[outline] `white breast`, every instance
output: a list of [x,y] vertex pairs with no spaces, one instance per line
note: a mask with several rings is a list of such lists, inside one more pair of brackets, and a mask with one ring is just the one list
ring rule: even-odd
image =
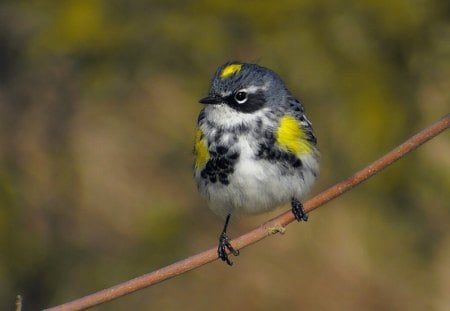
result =
[[[229,184],[225,185],[219,182],[213,183],[206,183],[199,182],[200,193],[207,199],[209,207],[218,215],[224,217],[229,214],[250,213],[260,213],[289,202],[293,197],[300,199],[307,193],[315,179],[314,172],[318,171],[317,159],[310,155],[301,155],[303,174],[283,174],[277,165],[266,160],[258,159],[256,155],[258,148],[258,142],[248,131],[238,136],[232,149],[239,151],[239,158],[234,168],[234,173],[229,176]],[[229,145],[232,135],[226,133],[226,129],[230,129],[239,126],[250,126],[256,124],[258,119],[262,121],[265,127],[274,122],[267,119],[268,113],[263,109],[251,114],[239,112],[226,105],[214,105],[205,107],[205,115],[207,122],[203,122],[201,128],[205,136],[212,140],[210,148],[214,149],[216,143]],[[223,136],[217,141],[213,140],[219,126],[224,130]],[[200,181],[199,171],[196,177]],[[213,129],[209,124],[214,124]]]
[[[200,190],[208,200],[209,207],[218,215],[224,217],[229,214],[236,214],[243,213],[250,214],[263,212],[289,202],[293,197],[300,199],[307,193],[315,178],[311,170],[306,170],[303,174],[303,180],[298,174],[292,175],[282,175],[278,166],[266,160],[259,160],[255,158],[255,152],[253,147],[249,144],[247,135],[239,138],[237,146],[240,151],[239,161],[236,163],[234,172],[229,178],[230,183],[227,186],[220,183],[212,183]],[[317,163],[312,156],[308,155],[301,158],[304,163]]]

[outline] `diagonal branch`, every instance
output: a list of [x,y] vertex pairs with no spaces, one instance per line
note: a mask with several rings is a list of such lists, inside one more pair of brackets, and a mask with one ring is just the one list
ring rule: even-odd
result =
[[[157,270],[95,293],[52,308],[46,309],[51,311],[72,310],[78,310],[88,308],[112,300],[158,283],[199,267],[217,259],[217,251],[215,247]],[[384,156],[348,178],[324,191],[308,201],[304,205],[305,212],[309,212],[315,209],[346,192],[369,178],[399,159],[409,152],[417,148],[422,144],[436,136],[450,127],[450,113],[443,117],[443,118],[426,128],[400,145]],[[291,211],[287,211],[263,224],[259,227],[233,240],[232,243],[235,249],[240,249],[252,244],[270,235],[283,230],[283,227],[294,221],[294,217]]]

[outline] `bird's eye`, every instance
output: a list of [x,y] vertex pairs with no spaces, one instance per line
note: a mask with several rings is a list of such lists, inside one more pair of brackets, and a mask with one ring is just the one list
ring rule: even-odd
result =
[[240,91],[235,94],[235,99],[237,103],[242,104],[246,102],[247,100],[247,93],[242,91]]

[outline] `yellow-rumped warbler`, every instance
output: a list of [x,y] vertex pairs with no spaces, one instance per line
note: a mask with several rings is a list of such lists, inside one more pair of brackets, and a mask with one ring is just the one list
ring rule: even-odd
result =
[[265,212],[290,201],[297,222],[308,218],[299,200],[308,192],[318,173],[318,163],[319,153],[316,147],[316,141],[310,121],[306,118],[302,104],[289,92],[278,75],[269,69],[254,64],[231,62],[219,67],[212,80],[208,96],[198,101],[206,106],[200,111],[194,147],[195,159],[194,174],[200,194],[206,199],[211,210],[225,219],[225,225],[219,238],[218,253],[219,258],[231,265],[226,249],[236,256],[240,253],[232,247],[226,233],[228,224],[232,214]]

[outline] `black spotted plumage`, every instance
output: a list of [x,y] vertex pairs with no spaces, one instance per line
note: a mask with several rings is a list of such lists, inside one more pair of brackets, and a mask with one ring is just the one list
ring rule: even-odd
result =
[[239,153],[235,151],[230,151],[228,147],[222,145],[218,145],[214,149],[210,150],[210,158],[200,173],[203,178],[209,182],[213,183],[220,182],[221,184],[228,185],[229,183],[229,175],[234,172],[234,166],[239,157]]
[[262,140],[259,144],[256,154],[256,158],[260,160],[266,160],[272,163],[277,163],[282,174],[290,174],[301,173],[300,171],[294,170],[302,167],[302,162],[297,156],[290,152],[285,150],[280,149],[275,143],[275,138],[270,135],[266,135],[270,138]]

